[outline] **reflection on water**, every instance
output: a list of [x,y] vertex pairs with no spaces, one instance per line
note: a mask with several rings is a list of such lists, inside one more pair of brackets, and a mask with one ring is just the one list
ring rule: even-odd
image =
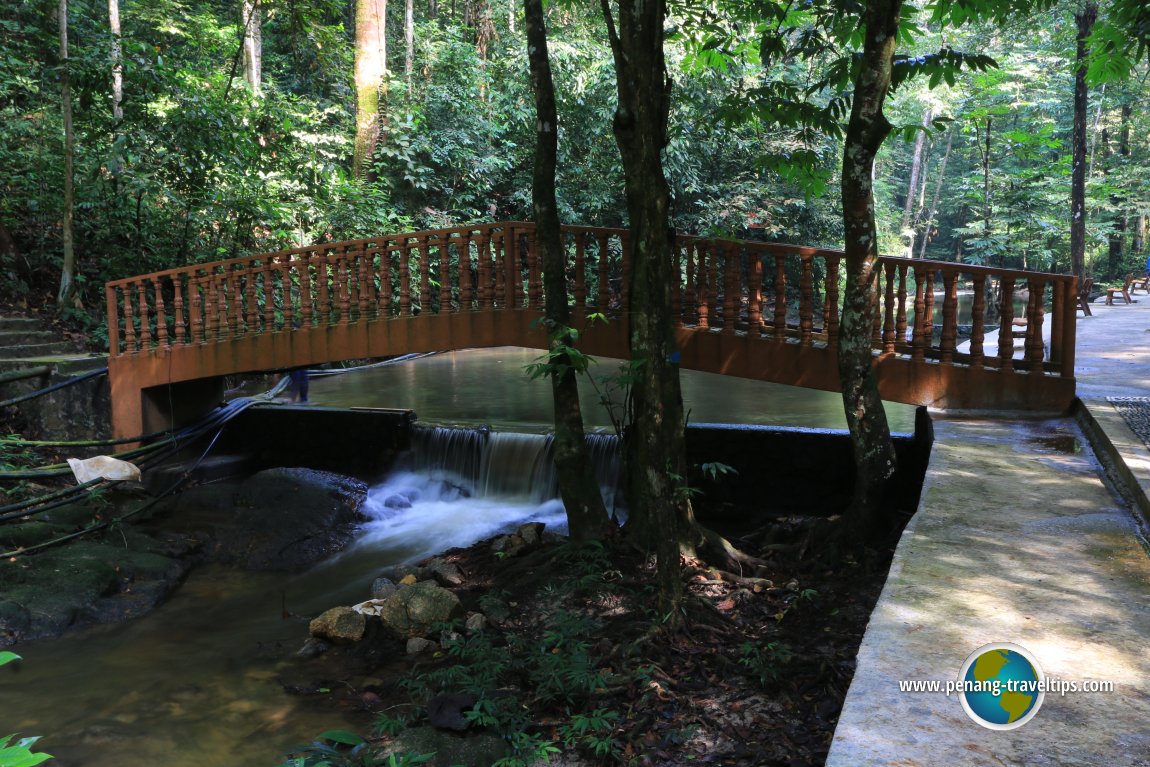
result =
[[[348,374],[313,379],[310,397],[315,404],[330,406],[370,406],[414,409],[421,423],[488,425],[529,431],[546,430],[554,415],[549,380],[529,380],[524,367],[538,360],[541,351],[512,347],[452,352]],[[847,428],[840,394],[686,370],[681,373],[684,401],[691,423],[731,423],[829,428]],[[580,394],[588,427],[610,428],[611,421],[594,388],[581,379]],[[913,407],[887,402],[887,413],[894,431],[913,431]],[[601,359],[590,374],[596,379],[617,373],[619,360]]]

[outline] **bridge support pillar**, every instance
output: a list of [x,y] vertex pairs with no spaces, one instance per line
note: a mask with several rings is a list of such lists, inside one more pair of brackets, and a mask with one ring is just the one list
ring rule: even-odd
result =
[[116,438],[124,438],[180,428],[197,420],[222,402],[224,391],[224,377],[214,377],[141,388],[135,381],[112,377],[112,415],[113,433]]

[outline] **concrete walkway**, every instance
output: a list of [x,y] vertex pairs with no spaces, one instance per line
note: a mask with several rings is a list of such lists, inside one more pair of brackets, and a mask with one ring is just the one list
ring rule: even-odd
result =
[[[858,668],[841,716],[827,764],[833,767],[965,765],[1002,767],[1060,765],[1150,766],[1150,564],[1141,509],[1150,509],[1150,452],[1108,401],[1107,396],[1150,397],[1150,297],[1130,306],[1093,307],[1096,316],[1079,319],[1076,377],[1083,405],[1076,419],[936,419],[936,441],[919,509],[900,542],[890,574],[859,651]],[[968,654],[990,642],[1013,642],[1032,652],[1048,679],[1113,681],[1114,692],[1047,694],[1038,715],[1018,729],[1003,732],[982,728],[967,717],[956,694],[900,692],[900,680],[955,680]]]

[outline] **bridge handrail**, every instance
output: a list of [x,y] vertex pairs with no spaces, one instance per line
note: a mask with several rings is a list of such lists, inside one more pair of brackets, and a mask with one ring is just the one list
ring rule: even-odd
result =
[[[106,283],[111,357],[292,329],[442,312],[543,308],[542,271],[532,223],[511,221],[444,228],[328,243],[175,268]],[[916,361],[1073,377],[1077,285],[1073,276],[883,256],[877,269],[878,311],[871,339],[876,353],[902,355]],[[682,325],[700,331],[749,335],[773,341],[833,347],[837,344],[840,302],[839,275],[846,257],[842,250],[678,234],[675,244],[679,282],[673,309]],[[569,294],[577,317],[591,310],[618,315],[628,306],[629,232],[616,228],[565,225],[563,235],[568,261]],[[958,284],[971,288],[970,349],[959,352]],[[1018,285],[1025,294],[1021,323],[1015,324],[1014,299]],[[985,336],[996,324],[1000,334],[997,349],[985,349]],[[1015,358],[1015,333],[1024,338],[1022,358]],[[1050,348],[1042,337],[1049,303]],[[935,322],[935,309],[941,302],[941,323]],[[1002,313],[993,317],[996,302]]]

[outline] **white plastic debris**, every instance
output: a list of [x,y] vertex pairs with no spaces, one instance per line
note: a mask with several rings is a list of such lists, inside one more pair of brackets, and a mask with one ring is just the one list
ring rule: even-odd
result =
[[141,470],[132,463],[107,456],[98,456],[85,460],[72,458],[66,459],[78,483],[83,483],[96,479],[124,481],[138,481],[141,477]]
[[387,600],[381,599],[373,599],[351,606],[355,612],[368,616],[379,616],[382,612],[382,607]]

